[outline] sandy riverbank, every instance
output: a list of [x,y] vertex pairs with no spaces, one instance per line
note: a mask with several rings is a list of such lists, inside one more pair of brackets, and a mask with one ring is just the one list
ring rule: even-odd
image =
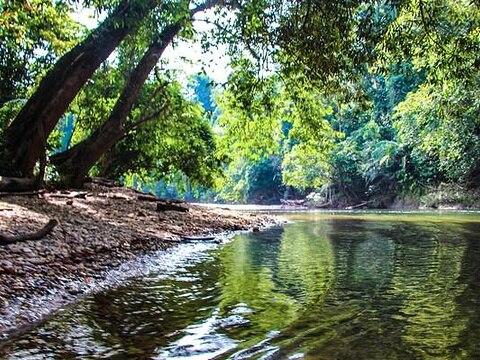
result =
[[0,339],[20,328],[36,322],[62,306],[72,302],[84,294],[95,290],[95,284],[104,282],[108,272],[133,259],[173,245],[188,236],[254,229],[271,225],[276,221],[270,217],[220,208],[215,208],[186,204],[188,212],[166,211],[156,211],[156,201],[139,200],[139,193],[123,188],[110,188],[93,185],[86,193],[47,193],[31,196],[8,196],[0,199],[0,231],[5,234],[14,235],[36,231],[52,219],[57,219],[59,223],[50,234],[41,240],[23,242],[0,247]]

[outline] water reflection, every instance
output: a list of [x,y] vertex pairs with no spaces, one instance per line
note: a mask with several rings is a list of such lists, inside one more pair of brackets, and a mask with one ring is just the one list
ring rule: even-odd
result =
[[457,218],[433,222],[427,217],[398,221],[391,219],[329,217],[299,222],[266,232],[238,236],[227,245],[198,253],[169,275],[159,274],[131,281],[120,288],[90,297],[23,336],[4,345],[0,352],[0,357],[9,359],[78,358],[148,359],[254,359],[263,357],[321,359],[477,359],[480,355],[480,221],[463,221]]

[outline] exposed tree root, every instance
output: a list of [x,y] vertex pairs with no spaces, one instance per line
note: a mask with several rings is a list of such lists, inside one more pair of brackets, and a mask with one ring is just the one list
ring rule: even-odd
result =
[[57,219],[51,219],[45,226],[36,232],[19,235],[14,236],[0,233],[0,246],[2,246],[14,243],[26,241],[31,240],[39,240],[43,238],[51,232],[58,223]]

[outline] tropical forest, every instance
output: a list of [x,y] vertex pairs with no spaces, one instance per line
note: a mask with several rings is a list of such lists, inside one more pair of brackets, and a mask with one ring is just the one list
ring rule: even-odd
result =
[[476,359],[480,357],[480,262],[480,1],[471,0],[0,0],[0,358],[10,359]]

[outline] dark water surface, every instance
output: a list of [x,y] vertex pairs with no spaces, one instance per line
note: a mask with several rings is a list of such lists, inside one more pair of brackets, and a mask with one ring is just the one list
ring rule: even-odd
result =
[[266,232],[240,235],[225,245],[203,244],[185,244],[164,259],[165,263],[148,276],[129,281],[122,287],[91,296],[54,316],[47,322],[0,348],[0,359],[225,359],[480,359],[480,214],[447,215],[299,214],[289,215],[296,222]]

